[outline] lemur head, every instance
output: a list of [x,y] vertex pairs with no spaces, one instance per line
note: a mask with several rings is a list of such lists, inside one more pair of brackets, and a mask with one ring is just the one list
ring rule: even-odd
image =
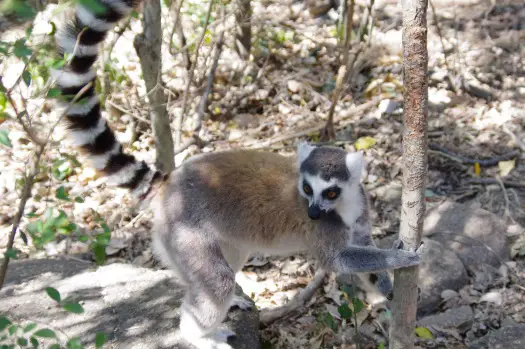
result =
[[303,142],[298,145],[297,155],[299,171],[299,176],[298,189],[300,194],[309,201],[309,205],[308,214],[311,219],[319,219],[322,213],[328,212],[337,208],[341,202],[348,202],[356,195],[355,192],[359,184],[363,166],[363,157],[361,152],[349,153],[340,148],[323,146],[317,147]]

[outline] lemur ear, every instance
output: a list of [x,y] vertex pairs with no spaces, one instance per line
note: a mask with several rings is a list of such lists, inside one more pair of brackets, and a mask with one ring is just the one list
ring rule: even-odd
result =
[[303,141],[298,144],[297,149],[297,156],[298,166],[300,166],[302,162],[306,159],[315,148],[315,146],[310,145],[305,141]]
[[350,172],[351,178],[356,178],[360,180],[362,173],[364,165],[364,160],[363,153],[360,151],[356,152],[354,152],[346,154],[346,165],[349,172]]

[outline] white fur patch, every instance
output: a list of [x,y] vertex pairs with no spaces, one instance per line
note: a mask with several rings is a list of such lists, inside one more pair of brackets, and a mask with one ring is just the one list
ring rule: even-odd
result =
[[356,178],[359,182],[363,171],[364,163],[364,159],[363,154],[360,150],[359,152],[348,153],[346,156],[346,165],[350,173],[355,182]]
[[309,145],[307,142],[303,141],[298,144],[297,149],[297,156],[298,166],[300,166],[302,162],[306,159],[315,148],[315,146]]
[[77,44],[77,38],[71,36],[69,32],[64,32],[57,35],[57,41],[58,45],[62,48],[64,52],[75,55],[76,57],[80,57],[97,55],[99,50],[98,44],[96,45],[85,45]]
[[133,178],[135,174],[141,167],[141,162],[135,162],[130,164],[129,164],[124,167],[120,170],[113,174],[107,177],[107,182],[109,185],[113,185],[117,186],[129,182]]
[[[76,103],[72,105],[71,106],[67,112],[67,115],[71,117],[82,117],[88,114],[99,102],[99,98],[98,96],[94,96],[89,98],[87,102],[81,103]],[[63,108],[67,107],[68,103],[64,103],[61,108]]]
[[77,15],[81,22],[83,24],[91,29],[101,32],[108,31],[114,27],[115,23],[104,20],[99,19],[94,16],[93,12],[83,6],[84,5],[77,4],[76,11],[77,9]]
[[126,3],[120,0],[102,0],[103,3],[108,5],[116,11],[123,15],[127,14],[132,11],[133,8],[128,6]]
[[103,132],[106,126],[106,121],[102,118],[100,118],[96,126],[93,128],[85,130],[73,130],[69,131],[73,146],[79,146],[91,143],[95,140],[97,136]]
[[120,149],[120,145],[117,141],[115,143],[112,149],[111,149],[107,152],[103,154],[97,155],[91,155],[89,158],[89,163],[90,161],[92,167],[98,170],[102,170],[106,165],[111,156],[114,155],[118,154]]
[[56,80],[56,84],[63,88],[75,87],[82,86],[87,84],[96,77],[96,70],[90,70],[87,72],[82,74],[69,71],[51,69],[51,77]]

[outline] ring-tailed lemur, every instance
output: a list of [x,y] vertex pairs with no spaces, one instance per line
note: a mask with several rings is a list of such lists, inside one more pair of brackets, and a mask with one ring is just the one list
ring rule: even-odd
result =
[[272,153],[249,150],[235,150],[195,156],[170,174],[162,174],[125,153],[101,114],[101,110],[94,86],[96,75],[93,65],[97,57],[98,47],[108,31],[135,6],[135,1],[117,0],[98,0],[107,9],[101,16],[78,2],[74,18],[56,34],[59,50],[70,55],[71,62],[53,75],[63,95],[71,96],[87,88],[84,101],[74,103],[65,113],[69,131],[75,145],[86,154],[93,167],[109,177],[110,183],[127,189],[144,201],[150,201],[154,214],[153,248],[157,256],[176,273],[188,289],[181,308],[180,328],[183,337],[199,349],[230,349],[226,338],[233,333],[216,331],[232,303],[239,304],[234,295],[235,275],[252,252],[286,253],[308,251],[318,259],[321,267],[340,273],[378,273],[377,285],[384,294],[390,292],[392,286],[385,269],[414,266],[420,263],[421,248],[405,252],[398,243],[390,251],[376,248],[371,238],[367,199],[360,181],[362,155],[331,147],[316,147],[303,143],[298,148],[297,160]]

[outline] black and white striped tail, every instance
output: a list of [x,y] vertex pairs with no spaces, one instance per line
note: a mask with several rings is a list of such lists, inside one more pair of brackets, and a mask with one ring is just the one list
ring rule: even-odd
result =
[[136,5],[137,0],[96,0],[106,11],[95,11],[77,2],[74,18],[68,22],[56,35],[57,46],[61,52],[69,55],[70,62],[62,69],[53,71],[53,76],[56,80],[56,84],[68,105],[81,90],[86,89],[78,101],[71,105],[66,111],[64,116],[73,144],[86,154],[92,165],[96,170],[107,176],[109,184],[128,189],[134,194],[141,196],[148,192],[153,181],[160,177],[160,173],[153,170],[143,161],[139,162],[135,157],[124,153],[122,148],[106,121],[101,115],[101,108],[98,97],[95,92],[96,71],[94,66],[99,50],[99,44],[105,39],[107,32],[113,28],[119,20],[131,12]]

